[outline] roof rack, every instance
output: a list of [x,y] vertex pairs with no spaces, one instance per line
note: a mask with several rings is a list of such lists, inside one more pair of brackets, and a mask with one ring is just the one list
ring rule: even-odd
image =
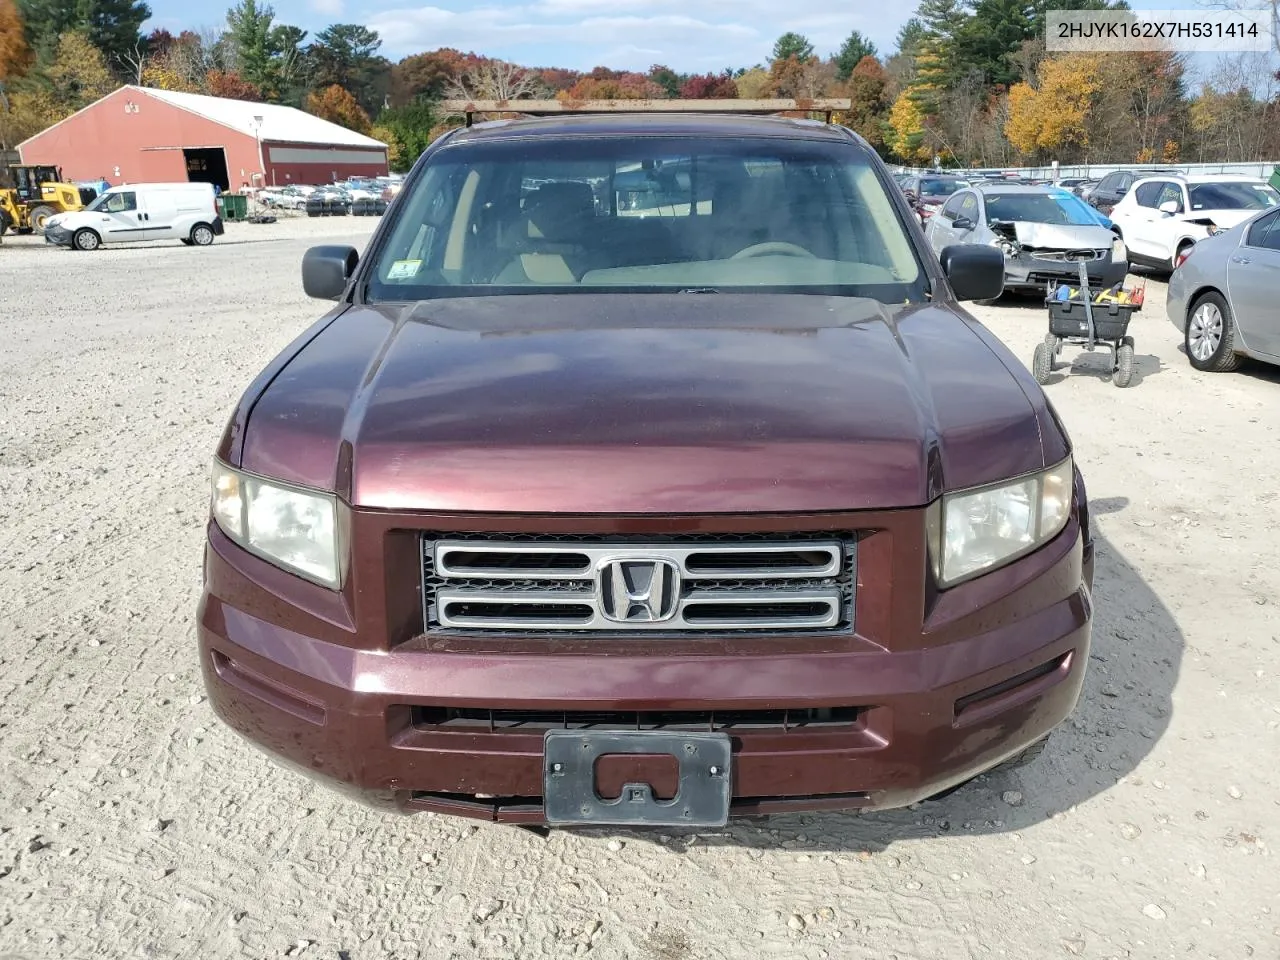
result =
[[465,114],[467,126],[471,126],[475,114],[514,114],[528,116],[575,114],[705,113],[730,114],[779,114],[792,112],[822,113],[830,124],[834,112],[851,110],[851,98],[741,99],[702,99],[534,100],[444,100],[439,105],[444,114]]

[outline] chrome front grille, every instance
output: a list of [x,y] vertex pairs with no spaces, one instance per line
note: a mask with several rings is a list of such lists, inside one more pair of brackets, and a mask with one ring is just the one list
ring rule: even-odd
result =
[[857,539],[845,533],[794,536],[702,535],[659,537],[554,537],[440,534],[423,536],[424,614],[428,631],[566,632],[620,634],[648,633],[807,632],[852,629]]
[[1082,260],[1086,262],[1100,261],[1108,258],[1111,250],[1093,249],[1085,249],[1068,251],[1063,249],[1039,248],[1023,246],[1023,251],[1029,256],[1035,259],[1047,261],[1055,261],[1073,264]]

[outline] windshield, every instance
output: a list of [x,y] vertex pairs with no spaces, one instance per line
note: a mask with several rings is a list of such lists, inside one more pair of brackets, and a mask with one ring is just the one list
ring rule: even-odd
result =
[[1222,182],[1190,185],[1189,194],[1192,210],[1262,210],[1280,204],[1280,193],[1265,183],[1243,183]]
[[398,300],[527,293],[726,291],[803,292],[870,297],[893,303],[922,299],[925,277],[896,208],[866,153],[847,144],[787,139],[603,138],[511,140],[446,147],[430,161],[421,178],[397,203],[397,222],[377,259],[367,292],[371,300]]
[[1057,191],[1049,193],[987,194],[985,200],[988,221],[1047,223],[1061,225],[1100,225],[1099,215],[1090,205],[1067,191]]
[[949,196],[958,190],[969,185],[967,181],[956,179],[922,179],[920,191],[922,196],[944,197]]

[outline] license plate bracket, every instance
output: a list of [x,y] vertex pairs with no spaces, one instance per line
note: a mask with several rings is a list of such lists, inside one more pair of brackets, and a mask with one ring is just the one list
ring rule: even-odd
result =
[[[669,826],[724,826],[728,820],[731,792],[731,742],[728,734],[700,732],[594,731],[548,730],[544,737],[544,815],[550,825]],[[626,783],[618,798],[601,798],[596,788],[595,767],[600,757],[620,754],[668,754],[676,758],[679,770],[677,791],[671,800],[657,799],[648,783]]]

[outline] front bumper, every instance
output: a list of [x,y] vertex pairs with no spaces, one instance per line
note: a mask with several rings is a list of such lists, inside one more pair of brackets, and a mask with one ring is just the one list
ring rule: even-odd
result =
[[71,244],[72,236],[71,232],[60,226],[46,226],[44,233],[44,239],[47,244],[53,244],[63,246],[68,246]]
[[[289,590],[265,594],[261,583],[285,583],[284,575],[234,546],[213,526],[206,551],[206,583],[197,621],[200,664],[212,706],[224,723],[290,766],[353,792],[365,802],[406,812],[428,810],[507,822],[542,823],[543,727],[459,726],[439,720],[443,708],[510,709],[528,712],[758,710],[825,706],[855,708],[850,722],[835,726],[733,729],[732,816],[830,809],[901,807],[961,784],[1042,739],[1071,713],[1079,698],[1089,655],[1093,558],[1082,512],[1053,543],[1011,566],[947,592],[924,622],[946,641],[891,650],[861,634],[893,633],[895,617],[872,595],[859,633],[818,650],[811,640],[757,642],[731,652],[723,639],[704,639],[672,650],[638,651],[612,640],[608,657],[589,642],[552,644],[421,636],[360,650],[334,635],[335,607],[304,631],[305,616],[281,624]],[[381,617],[384,627],[411,608]]]
[[[1023,290],[1044,290],[1049,283],[1064,283],[1074,286],[1079,284],[1078,264],[1071,262],[1040,259],[1021,254],[1015,259],[1006,258],[1006,289]],[[1106,289],[1124,282],[1128,272],[1128,261],[1102,260],[1086,263],[1087,274],[1091,288],[1095,290]]]

